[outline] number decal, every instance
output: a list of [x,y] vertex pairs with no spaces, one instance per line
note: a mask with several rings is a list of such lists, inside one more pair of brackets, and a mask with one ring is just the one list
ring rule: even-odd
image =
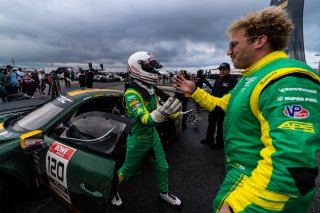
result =
[[[55,171],[56,169],[56,159],[52,158],[51,157],[51,161],[52,163],[50,167],[50,170],[49,170],[52,176],[56,177]],[[50,157],[49,155],[48,157]]]
[[57,177],[62,183],[63,181],[64,175],[63,177],[64,171],[64,164],[62,162],[58,162],[57,167]]
[[49,155],[47,160],[48,166],[48,168],[50,168],[48,171],[52,176],[57,177],[62,183],[64,180],[64,168],[65,168],[63,163],[59,161],[58,162],[57,164],[57,160],[55,158],[51,158]]
[[49,180],[50,186],[53,190],[63,198],[69,203],[71,204],[71,203],[68,191],[67,178],[67,169],[69,161],[72,157],[76,150],[63,144],[56,142],[54,142],[50,148],[47,153],[46,161],[46,166],[47,176]]

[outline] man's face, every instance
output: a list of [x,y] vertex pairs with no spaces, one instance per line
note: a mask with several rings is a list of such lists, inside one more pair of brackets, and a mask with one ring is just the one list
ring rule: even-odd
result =
[[232,61],[235,68],[242,69],[246,69],[248,68],[255,63],[254,58],[255,51],[254,50],[254,44],[249,42],[247,38],[248,38],[245,34],[244,30],[240,30],[230,35],[230,45],[228,50],[227,55],[229,55]]
[[223,77],[230,74],[230,70],[226,68],[221,68],[219,69],[220,73],[220,76]]

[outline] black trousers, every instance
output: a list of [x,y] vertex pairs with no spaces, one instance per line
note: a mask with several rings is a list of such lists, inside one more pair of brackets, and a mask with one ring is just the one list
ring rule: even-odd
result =
[[6,91],[8,95],[11,94],[16,94],[18,91],[18,86],[14,86],[8,85],[6,86],[5,87]]
[[[189,99],[190,98],[182,97],[181,101],[182,103],[182,110],[183,112],[187,111],[187,107]],[[187,126],[186,125],[188,114],[184,114],[182,118],[182,122],[183,126]]]
[[[213,111],[209,113],[208,118],[208,124],[207,133],[206,137],[208,142],[213,144],[215,143],[220,146],[223,146],[223,122],[225,113],[224,112],[220,107],[216,107]],[[216,137],[214,139],[215,133],[217,131]]]

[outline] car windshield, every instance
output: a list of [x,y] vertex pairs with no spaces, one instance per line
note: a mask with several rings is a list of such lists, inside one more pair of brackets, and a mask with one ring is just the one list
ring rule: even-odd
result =
[[42,127],[64,110],[74,103],[76,100],[73,98],[69,96],[60,96],[55,99],[51,101],[31,112],[13,124],[12,128],[17,132],[24,132],[39,129]]

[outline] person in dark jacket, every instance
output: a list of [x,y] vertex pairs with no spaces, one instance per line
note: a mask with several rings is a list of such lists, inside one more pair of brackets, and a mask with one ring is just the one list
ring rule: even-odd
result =
[[[197,73],[196,81],[195,82],[195,86],[201,88],[202,90],[203,84],[205,84],[211,89],[213,88],[207,80],[203,74],[203,70],[198,70]],[[200,109],[200,107],[197,103],[196,105],[197,110],[199,113]]]
[[84,90],[86,86],[86,77],[83,70],[81,69],[79,72],[78,77],[80,88],[80,89]]
[[[219,107],[216,107],[213,111],[208,114],[208,126],[206,136],[206,138],[200,141],[202,145],[203,144],[210,144],[210,148],[215,149],[223,149],[224,145],[223,138],[223,133],[222,129],[225,112]],[[237,83],[237,79],[231,76],[230,73],[230,65],[227,63],[222,63],[218,68],[220,72],[220,77],[215,81],[211,94],[215,96],[216,97],[222,97],[234,88]],[[215,138],[214,140],[214,136],[217,129],[217,133]]]
[[[187,107],[190,96],[189,94],[183,93],[177,93],[176,95],[178,98],[182,103],[182,110],[183,112],[187,111]],[[184,114],[182,118],[182,128],[184,131],[187,127],[187,122],[188,114]],[[181,70],[180,73],[180,75],[182,75],[188,80],[190,80],[191,79],[186,70]]]
[[71,87],[70,81],[71,81],[70,77],[70,73],[68,69],[69,68],[65,68],[65,71],[63,73],[65,84],[66,87]]
[[86,84],[87,88],[93,88],[93,82],[94,74],[93,70],[90,70],[86,76]]
[[31,77],[31,73],[29,72],[27,72],[23,77],[21,84],[22,88],[22,92],[32,97],[33,97],[34,93],[34,82],[35,82]]

